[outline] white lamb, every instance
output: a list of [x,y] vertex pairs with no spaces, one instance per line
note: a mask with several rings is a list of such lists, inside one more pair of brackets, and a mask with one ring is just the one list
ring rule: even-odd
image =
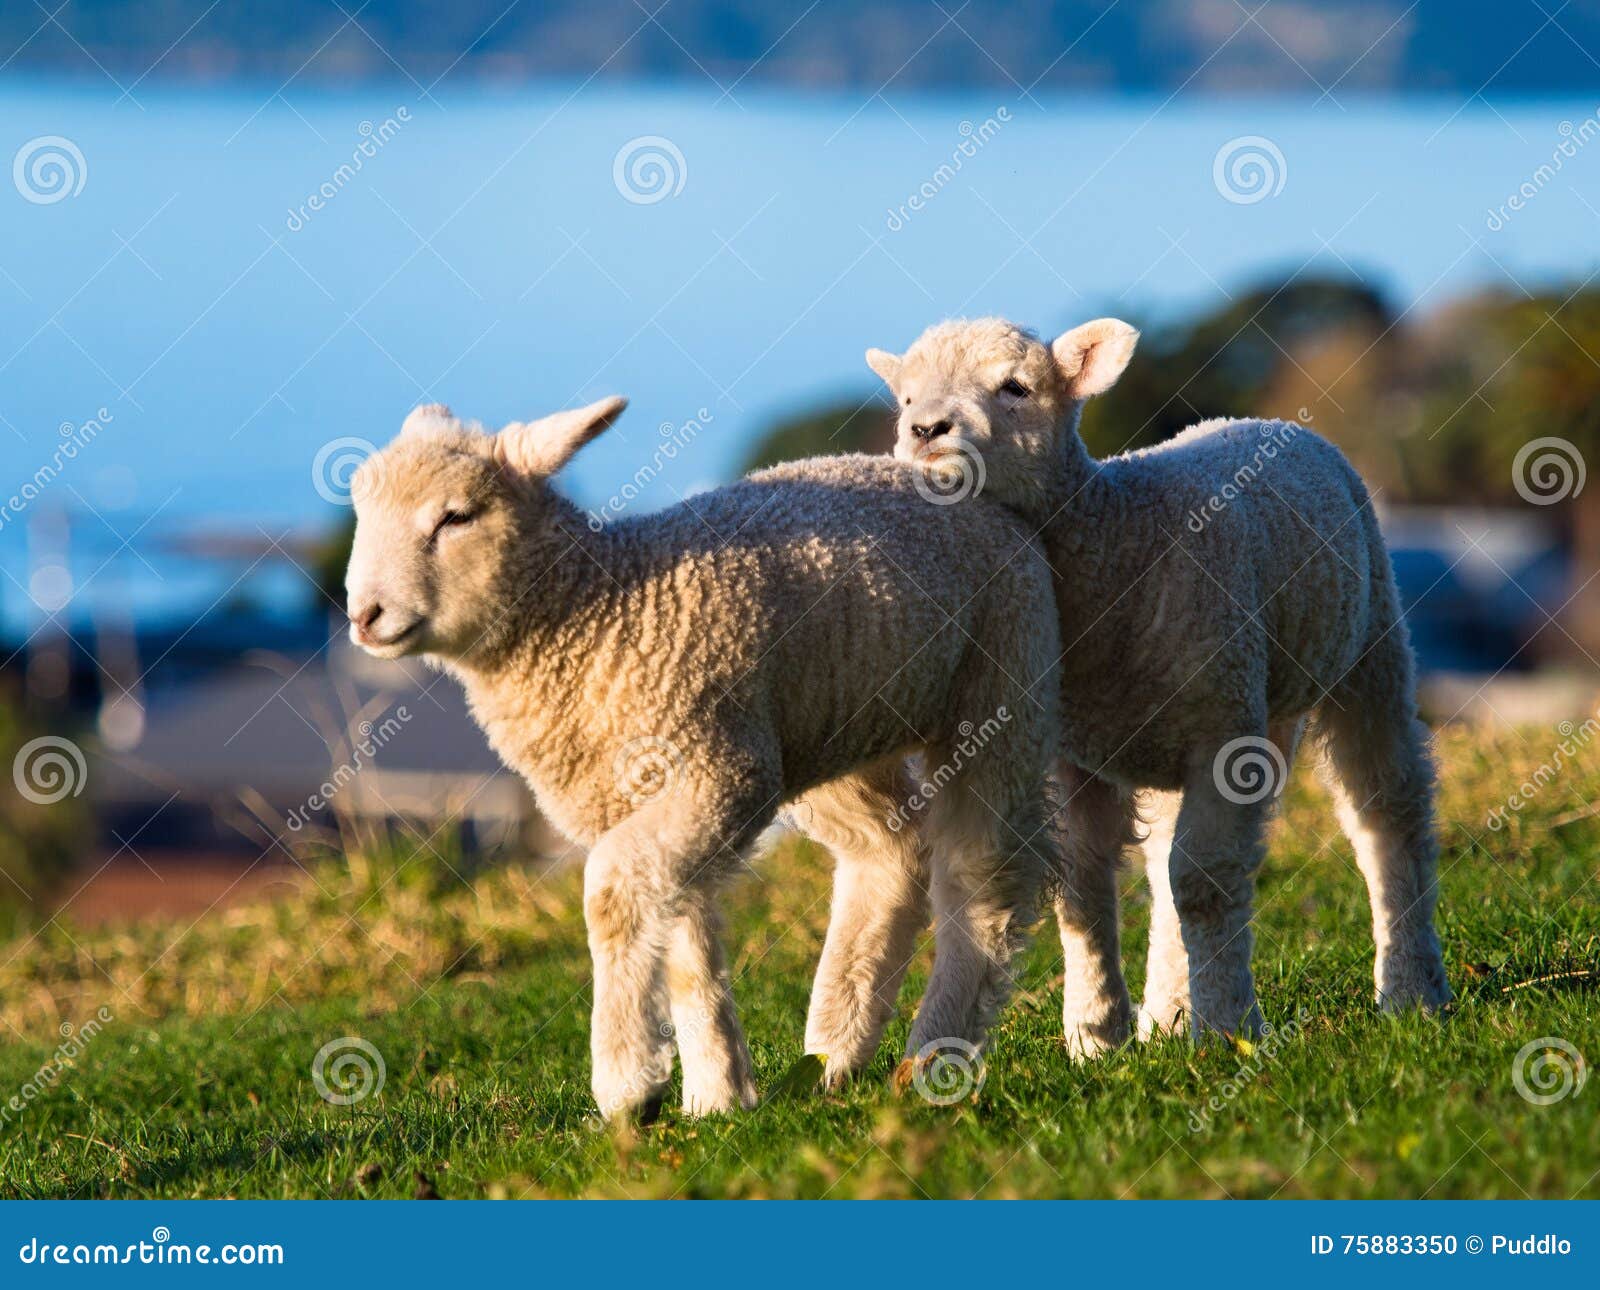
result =
[[982,463],[985,496],[1005,499],[1039,526],[1053,568],[1063,629],[1063,766],[1071,874],[1081,906],[1096,912],[1074,935],[1088,943],[1087,970],[1068,959],[1068,1031],[1083,1025],[1113,1043],[1126,1027],[1126,997],[1115,978],[1094,979],[1116,945],[1116,893],[1108,864],[1134,832],[1134,790],[1162,790],[1145,852],[1154,905],[1141,1037],[1189,1020],[1196,1031],[1251,1032],[1262,1024],[1250,969],[1252,898],[1266,824],[1309,716],[1325,750],[1329,780],[1373,903],[1376,996],[1382,1008],[1437,1007],[1451,998],[1433,921],[1435,899],[1434,774],[1427,731],[1417,720],[1413,662],[1388,556],[1363,482],[1334,446],[1300,425],[1250,420],[1208,422],[1152,449],[1096,462],[1076,431],[1083,403],[1113,385],[1130,359],[1138,333],[1117,319],[1091,321],[1046,345],[1013,323],[992,319],[943,323],[926,331],[902,358],[874,349],[866,357],[900,402],[896,455],[941,476]]
[[803,794],[810,826],[834,847],[840,866],[834,925],[819,973],[807,1045],[827,1055],[831,1077],[860,1065],[875,1049],[925,911],[924,861],[913,833],[891,827],[903,800],[897,777],[907,754],[945,762],[963,729],[1005,717],[979,757],[965,762],[923,813],[938,957],[909,1041],[909,1054],[942,1039],[980,1044],[1010,985],[1006,966],[1026,934],[1052,854],[1042,789],[1058,741],[1059,639],[1048,564],[1004,506],[931,507],[915,490],[915,472],[887,458],[844,458],[769,472],[657,514],[592,528],[548,480],[626,406],[612,399],[486,435],[435,405],[414,411],[396,441],[364,464],[353,482],[358,522],[347,580],[353,639],[382,658],[420,653],[456,674],[493,746],[530,784],[554,823],[589,850],[584,906],[595,973],[592,1039],[594,1097],[606,1115],[659,1105],[677,1039],[686,1111],[701,1113],[754,1105],[756,1090],[717,935],[714,892],[785,802]]

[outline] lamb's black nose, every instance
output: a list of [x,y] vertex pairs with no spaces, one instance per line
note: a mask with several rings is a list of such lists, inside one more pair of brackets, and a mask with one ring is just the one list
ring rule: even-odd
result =
[[915,437],[924,441],[928,441],[947,433],[952,429],[951,422],[947,419],[943,419],[931,424],[925,425],[912,425],[912,431]]

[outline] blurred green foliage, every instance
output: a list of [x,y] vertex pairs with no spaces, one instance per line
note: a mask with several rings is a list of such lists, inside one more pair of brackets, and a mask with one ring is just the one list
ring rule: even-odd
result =
[[856,452],[877,453],[891,451],[894,441],[894,418],[884,403],[873,394],[862,400],[843,400],[778,422],[755,441],[741,468],[742,474],[785,461],[815,456]]

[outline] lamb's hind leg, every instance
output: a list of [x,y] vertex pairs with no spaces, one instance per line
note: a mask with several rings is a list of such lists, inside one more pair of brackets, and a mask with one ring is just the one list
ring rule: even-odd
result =
[[[1241,745],[1222,744],[1215,760],[1209,757],[1189,773],[1177,818],[1169,865],[1171,889],[1189,965],[1192,1028],[1198,1037],[1207,1032],[1255,1034],[1262,1026],[1251,970],[1253,931],[1251,925],[1255,875],[1263,856],[1265,828],[1280,779],[1236,779],[1230,752]],[[1257,743],[1255,756],[1263,756]]]
[[1133,841],[1131,799],[1111,784],[1065,763],[1058,766],[1058,777],[1065,800],[1057,816],[1063,869],[1054,903],[1064,954],[1063,1031],[1068,1052],[1073,1058],[1094,1056],[1124,1044],[1131,1030],[1131,1004],[1121,968],[1117,880],[1121,851]]
[[1143,846],[1146,874],[1151,896],[1151,909],[1145,986],[1138,1015],[1138,1038],[1143,1040],[1174,1031],[1185,1024],[1191,1012],[1190,997],[1189,960],[1172,891],[1170,874],[1171,852],[1182,796],[1175,791],[1149,794],[1144,804],[1148,821]]
[[669,940],[666,969],[672,1029],[682,1069],[683,1109],[693,1116],[755,1107],[757,1098],[751,1058],[737,1015],[720,940],[720,921],[710,889],[697,887],[686,892]]
[[1436,1008],[1451,998],[1434,921],[1437,849],[1433,800],[1435,779],[1427,729],[1416,718],[1409,648],[1399,627],[1379,638],[1319,709],[1318,719],[1340,822],[1351,842],[1370,893],[1376,952],[1374,974],[1376,997],[1381,1007],[1391,1010],[1409,1006]]
[[902,979],[915,953],[916,935],[926,926],[928,914],[926,861],[916,820],[907,812],[903,762],[897,757],[809,792],[795,804],[795,816],[806,834],[830,849],[836,862],[831,918],[813,989],[806,1027],[805,1051],[826,1057],[825,1080],[832,1088],[870,1062],[894,1009]]
[[950,781],[928,805],[926,831],[929,848],[936,948],[934,966],[907,1045],[907,1058],[926,1061],[952,1048],[982,1048],[992,1022],[1014,987],[1009,966],[1037,915],[1038,900],[1046,874],[1057,866],[1045,808],[1042,780],[1028,793],[984,775],[971,775]]

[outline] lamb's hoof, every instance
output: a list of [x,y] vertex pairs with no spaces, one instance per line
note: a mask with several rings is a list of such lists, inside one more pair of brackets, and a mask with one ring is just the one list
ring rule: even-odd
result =
[[1067,1032],[1064,1041],[1065,1050],[1069,1059],[1076,1062],[1094,1060],[1124,1046],[1131,1038],[1131,1028],[1126,1021],[1119,1025],[1107,1028],[1079,1026]]
[[1231,1005],[1218,1008],[1197,1008],[1190,1018],[1192,1031],[1197,1044],[1220,1043],[1229,1047],[1236,1046],[1238,1040],[1254,1042],[1266,1033],[1264,1019],[1257,1004],[1252,1000],[1248,1006]]
[[742,1110],[754,1110],[759,1100],[753,1081],[744,1080],[736,1087],[729,1086],[698,1089],[685,1089],[681,1104],[683,1113],[693,1118],[716,1114],[729,1114]]
[[898,1064],[891,1078],[891,1087],[897,1095],[904,1096],[912,1089],[924,1101],[939,1107],[974,1099],[986,1080],[986,1067],[980,1047],[964,1040],[940,1040],[905,1058]]
[[1138,1042],[1145,1043],[1166,1038],[1175,1035],[1188,1035],[1189,1029],[1187,1008],[1180,1006],[1155,1010],[1141,1007],[1137,1015],[1135,1035]]
[[1453,999],[1442,964],[1409,966],[1407,970],[1389,972],[1376,995],[1376,1001],[1381,1011],[1390,1013],[1405,1011],[1414,1008],[1430,1014],[1444,1010]]
[[608,1124],[625,1124],[639,1126],[649,1126],[659,1119],[665,1104],[667,1085],[661,1082],[642,1096],[615,1094],[607,1096],[598,1090],[592,1090],[599,1113],[599,1121]]

